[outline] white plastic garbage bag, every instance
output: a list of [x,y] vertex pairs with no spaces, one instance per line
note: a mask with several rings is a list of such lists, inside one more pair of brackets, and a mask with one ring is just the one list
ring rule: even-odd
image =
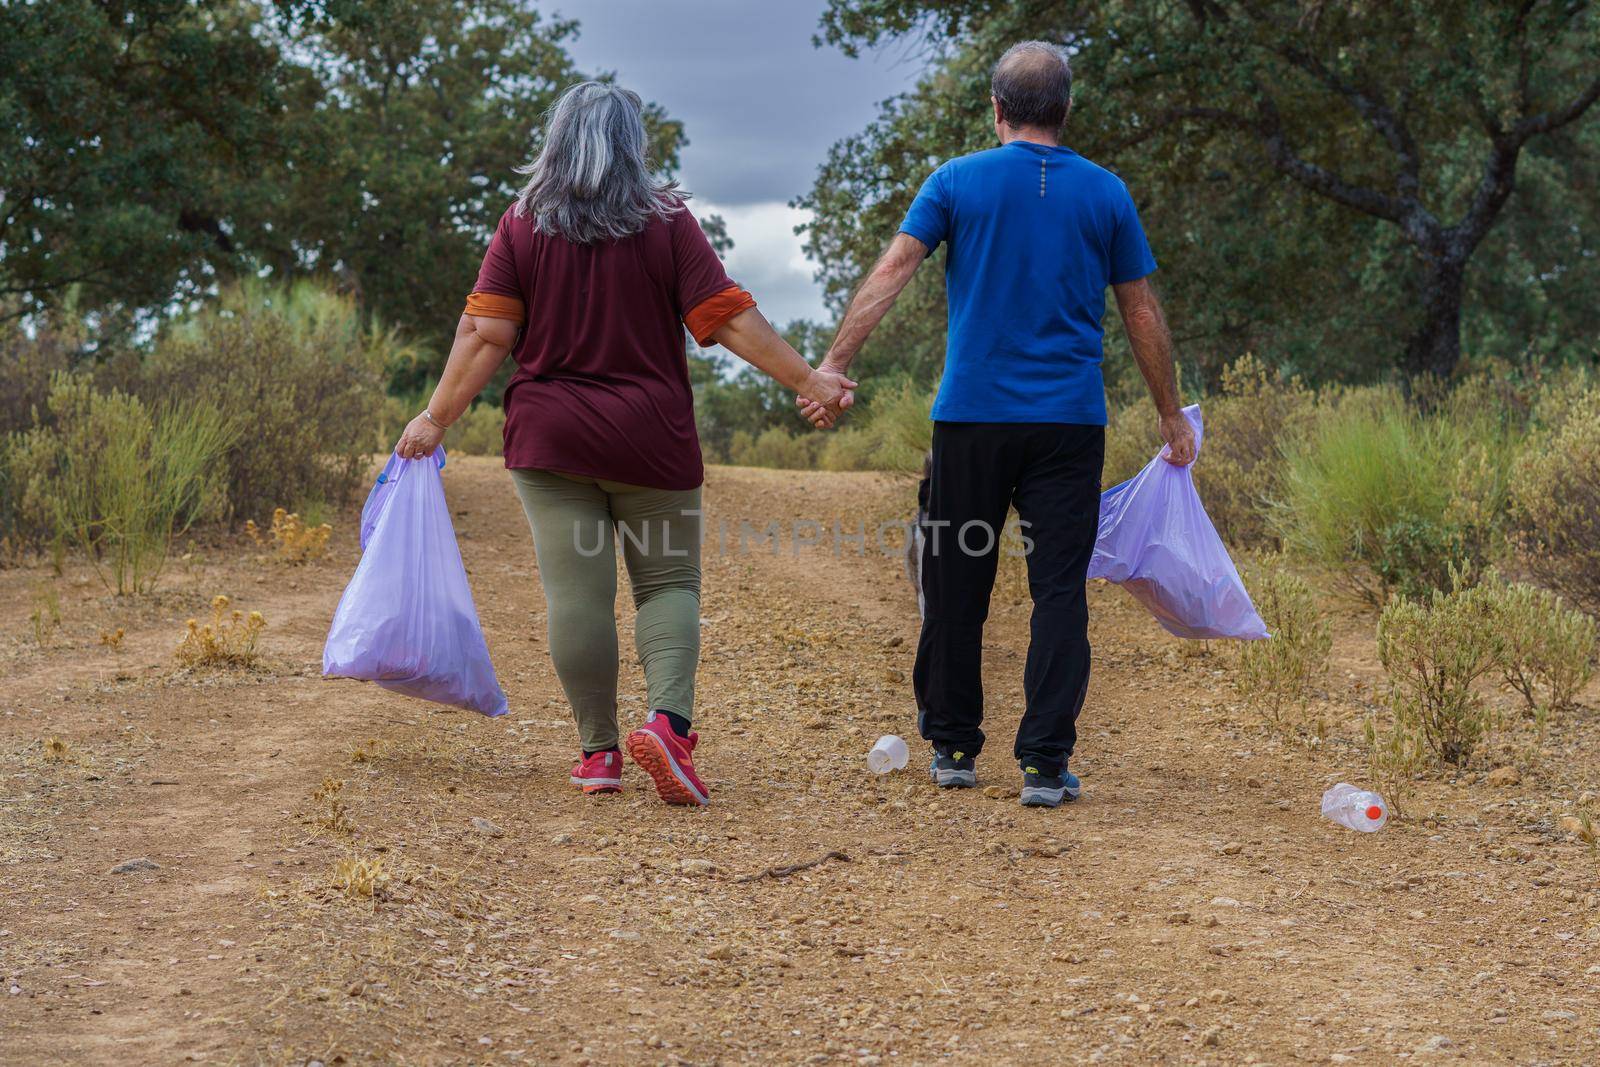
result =
[[[1204,509],[1194,485],[1191,467],[1172,466],[1159,454],[1133,478],[1102,493],[1097,543],[1087,577],[1102,578],[1122,586],[1145,606],[1168,632],[1182,638],[1224,638],[1263,639],[1269,636],[1224,545]],[[1204,430],[1198,404],[1182,410],[1194,429],[1197,463]]]

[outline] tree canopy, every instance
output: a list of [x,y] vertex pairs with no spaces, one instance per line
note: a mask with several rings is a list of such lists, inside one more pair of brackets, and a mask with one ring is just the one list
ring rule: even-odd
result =
[[[0,7],[0,296],[13,314],[51,307],[71,288],[82,311],[150,311],[205,293],[221,278],[244,273],[332,276],[380,317],[422,338],[447,337],[493,226],[516,190],[514,168],[534,152],[541,117],[561,89],[581,77],[564,48],[576,24],[547,18],[518,0],[283,0],[271,6],[244,0],[56,0]],[[648,116],[657,163],[675,167],[682,128],[652,105]]]
[[[1594,357],[1600,309],[1582,294],[1600,289],[1600,140],[1592,114],[1600,91],[1600,15],[1582,1],[1336,3],[1314,0],[1250,3],[1227,0],[831,0],[821,37],[850,51],[902,37],[924,41],[931,65],[915,91],[889,102],[869,129],[836,145],[802,204],[815,213],[807,241],[835,307],[888,240],[921,180],[945,158],[992,145],[987,80],[992,61],[1013,41],[1038,37],[1063,43],[1073,54],[1076,99],[1065,142],[1120,173],[1132,188],[1159,258],[1181,351],[1208,377],[1245,350],[1257,349],[1281,365],[1317,378],[1364,377],[1398,367],[1411,374],[1449,375],[1460,357],[1462,322],[1469,354],[1527,361]],[[881,347],[887,359],[931,362],[926,324],[898,315]],[[913,308],[926,311],[938,281],[919,278]]]
[[63,1],[0,5],[0,234],[0,290],[12,311],[28,311],[60,301],[68,288],[79,287],[89,309],[113,303],[147,307],[197,289],[218,269],[238,269],[241,250],[272,192],[261,175],[279,134],[285,71],[278,49],[259,35],[260,11],[226,0],[189,3]]

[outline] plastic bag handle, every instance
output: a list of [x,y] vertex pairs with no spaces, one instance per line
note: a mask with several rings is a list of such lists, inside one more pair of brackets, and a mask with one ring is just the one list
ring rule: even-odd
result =
[[[437,467],[440,471],[445,467],[447,460],[446,452],[442,445],[436,447],[433,457],[436,456]],[[381,471],[377,477],[375,484],[380,485],[385,484],[388,480],[388,476],[386,471]],[[415,459],[404,457],[399,457],[408,462],[415,462]]]

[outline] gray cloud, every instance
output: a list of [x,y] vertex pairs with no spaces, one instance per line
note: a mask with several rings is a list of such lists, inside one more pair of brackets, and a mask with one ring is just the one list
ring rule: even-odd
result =
[[690,144],[683,156],[684,182],[700,195],[726,205],[788,199],[808,189],[816,167],[834,141],[863,127],[876,113],[877,102],[909,87],[919,72],[917,65],[886,54],[869,54],[853,61],[831,47],[814,48],[810,42],[826,3],[821,0],[693,0],[671,4],[655,0],[569,0],[558,9],[581,24],[581,33],[570,49],[582,69],[615,71],[621,81],[684,121]]
[[579,67],[588,71],[614,71],[620,81],[683,122],[689,142],[682,155],[680,178],[693,195],[696,213],[721,212],[737,247],[729,260],[730,273],[754,292],[769,317],[779,324],[796,317],[824,317],[821,299],[792,228],[802,217],[783,205],[808,189],[831,143],[864,127],[876,115],[878,102],[910,87],[920,70],[917,64],[887,54],[869,54],[853,61],[832,48],[814,48],[811,43],[825,0],[699,0],[669,4],[658,0],[567,0],[558,12],[581,22],[581,35],[570,47]]

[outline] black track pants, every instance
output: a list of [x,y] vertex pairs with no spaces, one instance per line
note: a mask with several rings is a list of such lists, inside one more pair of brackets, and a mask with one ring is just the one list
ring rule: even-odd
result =
[[1013,750],[1018,761],[1053,776],[1075,749],[1075,721],[1083,704],[1090,672],[1085,575],[1096,541],[1105,428],[1075,424],[935,423],[928,489],[922,579],[926,608],[913,676],[921,736],[942,749],[976,755],[983,746],[982,641],[1008,507],[1015,505],[1031,545],[1026,564],[1034,610],[1024,680],[1026,706]]

